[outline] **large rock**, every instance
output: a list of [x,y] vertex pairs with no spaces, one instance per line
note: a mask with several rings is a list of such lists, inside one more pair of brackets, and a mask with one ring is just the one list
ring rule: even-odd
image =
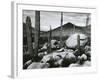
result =
[[[50,48],[55,49],[59,48],[60,44],[59,46],[60,42],[56,40],[51,40],[51,44],[50,42],[51,46],[52,47]],[[38,51],[40,52],[47,51],[47,50],[49,46],[49,45],[46,41],[46,43],[44,43],[43,47]]]
[[68,66],[70,67],[86,67],[91,66],[91,62],[90,61],[86,61],[81,65],[77,63],[73,63]]
[[71,52],[67,53],[63,59],[62,64],[63,67],[68,67],[71,63],[75,63],[76,61],[76,56],[72,53],[74,52]]
[[23,66],[23,69],[27,69],[27,68],[32,62],[32,60],[27,61]]
[[80,59],[85,60],[83,61],[87,60],[87,56],[84,54],[83,53],[80,57]]
[[[73,50],[70,49],[64,49],[64,51],[63,52],[58,52],[58,51],[56,51],[51,53],[43,56],[42,60],[41,60],[41,62],[46,63],[47,61],[50,61],[51,59],[55,60],[55,61],[65,57],[68,54],[68,57],[73,57],[74,54],[73,54]],[[69,53],[69,54],[68,53]],[[75,57],[75,56],[74,56]]]
[[63,59],[59,59],[61,60],[58,60],[55,62],[54,63],[55,66],[61,67]]
[[66,41],[66,46],[70,48],[74,48],[75,49],[77,47],[78,43],[77,41],[78,35],[80,36],[80,46],[84,46],[87,42],[88,41],[88,37],[84,34],[75,34],[74,34],[70,36]]
[[47,53],[47,51],[42,52],[38,53],[38,56],[41,57],[45,56]]
[[36,69],[47,68],[50,66],[48,65],[50,64],[46,63],[34,62],[33,63],[29,65],[27,69]]
[[67,59],[76,58],[76,56],[72,53],[74,52],[68,52],[70,53],[66,54],[65,58]]
[[44,49],[46,50],[48,45],[48,43],[45,43],[41,49],[41,50]]
[[53,52],[53,53],[45,55],[42,59],[41,61],[42,63],[46,63],[51,60],[57,61],[58,60],[59,60],[66,55],[64,52],[62,53]]
[[60,44],[59,46],[60,42],[56,40],[51,40],[51,47],[52,49],[59,48]]
[[42,59],[41,62],[43,63],[47,63],[47,61],[50,61],[52,57],[52,54],[47,54],[49,55],[45,55]]

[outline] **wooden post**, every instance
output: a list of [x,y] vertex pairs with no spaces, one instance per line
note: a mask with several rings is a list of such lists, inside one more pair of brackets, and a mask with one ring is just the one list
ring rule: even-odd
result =
[[63,46],[62,37],[63,35],[62,34],[63,28],[62,30],[63,20],[63,12],[61,12],[61,24],[60,35],[60,48],[64,47]]
[[32,34],[31,29],[31,20],[29,16],[27,16],[26,21],[26,30],[27,40],[28,48],[28,52],[29,54],[33,54],[32,43],[32,41],[31,32]]
[[37,57],[38,59],[38,55],[39,43],[40,31],[40,11],[35,11],[35,61],[38,61]]
[[48,45],[49,43],[48,48],[48,53],[52,52],[51,51],[51,46],[52,34],[51,25],[50,28],[48,39]]

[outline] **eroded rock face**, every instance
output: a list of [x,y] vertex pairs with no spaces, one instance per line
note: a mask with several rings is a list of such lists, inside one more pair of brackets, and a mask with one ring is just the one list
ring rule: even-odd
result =
[[74,34],[70,36],[66,41],[66,45],[67,47],[75,49],[77,47],[78,43],[77,41],[78,35],[80,36],[80,46],[83,46],[87,43],[88,39],[88,38],[85,34]]

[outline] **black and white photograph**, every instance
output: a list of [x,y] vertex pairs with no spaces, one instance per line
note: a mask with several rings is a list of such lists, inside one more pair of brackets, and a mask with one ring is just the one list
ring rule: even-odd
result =
[[33,10],[24,10],[23,9],[22,14],[23,38],[23,44],[22,48],[23,54],[22,58],[23,64],[23,68],[24,70],[31,69],[38,69],[57,68],[61,68],[80,67],[91,67],[91,13],[73,12],[69,12],[51,11]]

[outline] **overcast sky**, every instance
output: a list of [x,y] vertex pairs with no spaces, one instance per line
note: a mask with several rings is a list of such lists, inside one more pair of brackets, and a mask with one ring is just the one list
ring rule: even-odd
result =
[[[52,29],[59,27],[61,23],[61,12],[54,12],[40,11],[40,29],[44,31],[48,31],[51,25]],[[70,22],[78,26],[86,26],[86,21],[87,15],[89,15],[89,25],[90,23],[90,19],[91,21],[90,16],[90,15],[85,13],[73,13],[65,12],[67,13],[63,13],[63,24]],[[29,16],[30,16],[32,25],[32,27],[35,27],[35,11],[24,10],[23,13],[23,22],[26,22],[26,17]]]

